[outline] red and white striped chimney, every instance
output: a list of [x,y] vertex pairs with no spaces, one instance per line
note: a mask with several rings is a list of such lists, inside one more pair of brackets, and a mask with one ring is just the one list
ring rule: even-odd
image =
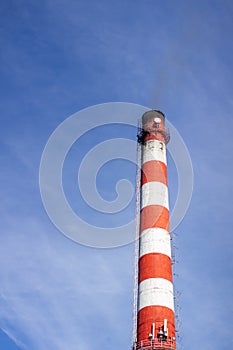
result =
[[166,154],[166,145],[169,139],[165,127],[165,117],[163,112],[153,110],[145,113],[142,117],[142,126],[141,133],[139,137],[139,143],[141,143],[141,166],[142,170],[141,175],[141,199],[139,252],[138,299],[137,332],[137,336],[136,349],[176,349],[175,332],[174,307],[174,302],[172,274],[171,247],[169,229],[169,209]]

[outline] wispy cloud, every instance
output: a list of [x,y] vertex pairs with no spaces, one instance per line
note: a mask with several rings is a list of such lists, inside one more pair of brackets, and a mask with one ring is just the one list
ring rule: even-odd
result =
[[[22,344],[14,334],[15,329],[21,338],[25,340],[25,349],[35,349],[74,349],[78,347],[88,350],[93,347],[94,338],[98,336],[103,341],[109,332],[119,332],[122,325],[120,309],[125,302],[125,295],[131,285],[131,280],[124,285],[120,270],[125,259],[118,261],[120,255],[113,252],[111,256],[105,257],[103,252],[85,248],[80,250],[74,249],[78,246],[60,237],[60,242],[56,243],[56,237],[50,238],[44,233],[46,228],[35,220],[21,220],[20,228],[12,226],[8,233],[2,235],[1,255],[2,269],[0,274],[1,282],[1,302],[0,306],[1,312],[2,326],[9,336]],[[100,325],[95,324],[100,319],[102,335],[96,333]],[[125,277],[130,277],[127,272]]]

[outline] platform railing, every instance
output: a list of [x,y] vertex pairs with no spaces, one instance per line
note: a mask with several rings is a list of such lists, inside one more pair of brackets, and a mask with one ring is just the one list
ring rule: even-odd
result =
[[165,341],[151,340],[146,340],[138,342],[134,344],[133,350],[175,350],[176,348],[176,344],[174,340],[172,339],[170,339]]

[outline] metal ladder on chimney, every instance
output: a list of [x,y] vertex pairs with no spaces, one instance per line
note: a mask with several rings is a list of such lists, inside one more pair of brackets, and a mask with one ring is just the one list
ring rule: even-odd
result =
[[[139,142],[137,142],[137,159],[136,182],[136,197],[135,220],[135,231],[134,254],[134,277],[133,300],[133,318],[132,339],[132,343],[135,344],[137,335],[137,325],[138,291],[138,271],[139,249],[139,241],[140,219],[140,203],[141,171],[141,146]],[[139,134],[141,127],[141,122],[142,121],[138,120],[138,128],[137,133]]]

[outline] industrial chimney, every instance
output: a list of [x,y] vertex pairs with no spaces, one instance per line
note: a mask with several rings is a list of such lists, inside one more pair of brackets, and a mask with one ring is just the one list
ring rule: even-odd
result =
[[166,155],[166,145],[169,140],[169,134],[165,128],[165,115],[161,112],[156,110],[152,110],[145,113],[142,117],[142,123],[138,139],[141,149],[141,181],[139,247],[138,268],[138,286],[137,319],[136,338],[133,346],[134,350],[176,350],[173,283],[172,276],[171,246],[169,228],[169,210]]

